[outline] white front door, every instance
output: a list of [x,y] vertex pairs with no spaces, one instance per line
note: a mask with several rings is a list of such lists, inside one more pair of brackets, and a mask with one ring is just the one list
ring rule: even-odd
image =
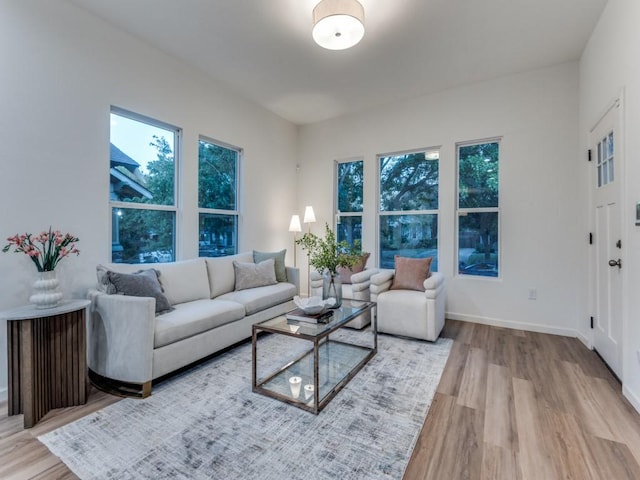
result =
[[622,168],[621,154],[622,150],[619,146],[619,131],[620,105],[618,101],[609,111],[591,132],[590,143],[593,174],[591,176],[593,205],[592,205],[594,232],[593,243],[595,279],[593,283],[595,291],[593,293],[595,315],[593,327],[594,337],[594,348],[618,377],[622,379],[622,302],[621,291],[622,287],[623,249],[621,242],[620,191]]

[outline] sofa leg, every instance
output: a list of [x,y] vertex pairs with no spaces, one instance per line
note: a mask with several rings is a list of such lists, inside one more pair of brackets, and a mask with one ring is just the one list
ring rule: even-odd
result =
[[152,381],[149,381],[142,384],[142,398],[146,398],[151,395]]

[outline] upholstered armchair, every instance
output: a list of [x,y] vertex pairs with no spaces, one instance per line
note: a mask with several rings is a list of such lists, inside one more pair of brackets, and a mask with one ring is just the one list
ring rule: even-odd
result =
[[[348,299],[364,301],[370,301],[370,291],[369,289],[371,276],[379,271],[376,269],[365,269],[363,271],[351,274],[350,283],[345,283],[343,278],[342,289],[343,299]],[[320,273],[313,271],[311,274],[311,290],[310,295],[315,296],[322,296],[322,291],[323,279]],[[371,311],[369,310],[345,325],[352,328],[362,329],[371,323]]]
[[421,283],[423,288],[419,291],[414,289],[402,289],[392,288],[395,272],[394,270],[380,270],[370,278],[370,288],[371,300],[376,302],[377,328],[378,332],[432,341],[437,339],[444,325],[445,295],[444,276],[437,272],[432,272],[428,278]]

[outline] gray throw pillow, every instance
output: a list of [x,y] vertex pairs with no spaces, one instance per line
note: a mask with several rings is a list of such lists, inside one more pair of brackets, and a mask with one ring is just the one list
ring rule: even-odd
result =
[[235,290],[241,290],[258,287],[276,284],[277,283],[274,266],[274,259],[271,258],[259,263],[244,263],[233,261],[235,276]]
[[114,286],[117,294],[141,297],[151,297],[156,299],[155,308],[156,314],[164,313],[172,310],[170,303],[164,294],[159,279],[160,274],[156,269],[140,270],[132,274],[127,274],[108,271],[107,276],[109,280]]
[[253,251],[253,255],[254,263],[258,264],[259,263],[270,258],[274,259],[275,274],[277,282],[287,282],[287,278],[285,265],[285,261],[286,249],[276,252],[265,252]]

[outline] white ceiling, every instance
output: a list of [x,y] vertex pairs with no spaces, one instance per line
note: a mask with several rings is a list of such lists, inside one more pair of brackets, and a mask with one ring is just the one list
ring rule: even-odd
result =
[[400,99],[410,98],[461,85],[578,59],[605,5],[607,0],[360,0],[365,9],[365,37],[355,48],[343,51],[327,51],[316,45],[311,38],[311,13],[318,0],[69,0],[165,52],[193,65],[237,92],[296,124],[307,124]]

